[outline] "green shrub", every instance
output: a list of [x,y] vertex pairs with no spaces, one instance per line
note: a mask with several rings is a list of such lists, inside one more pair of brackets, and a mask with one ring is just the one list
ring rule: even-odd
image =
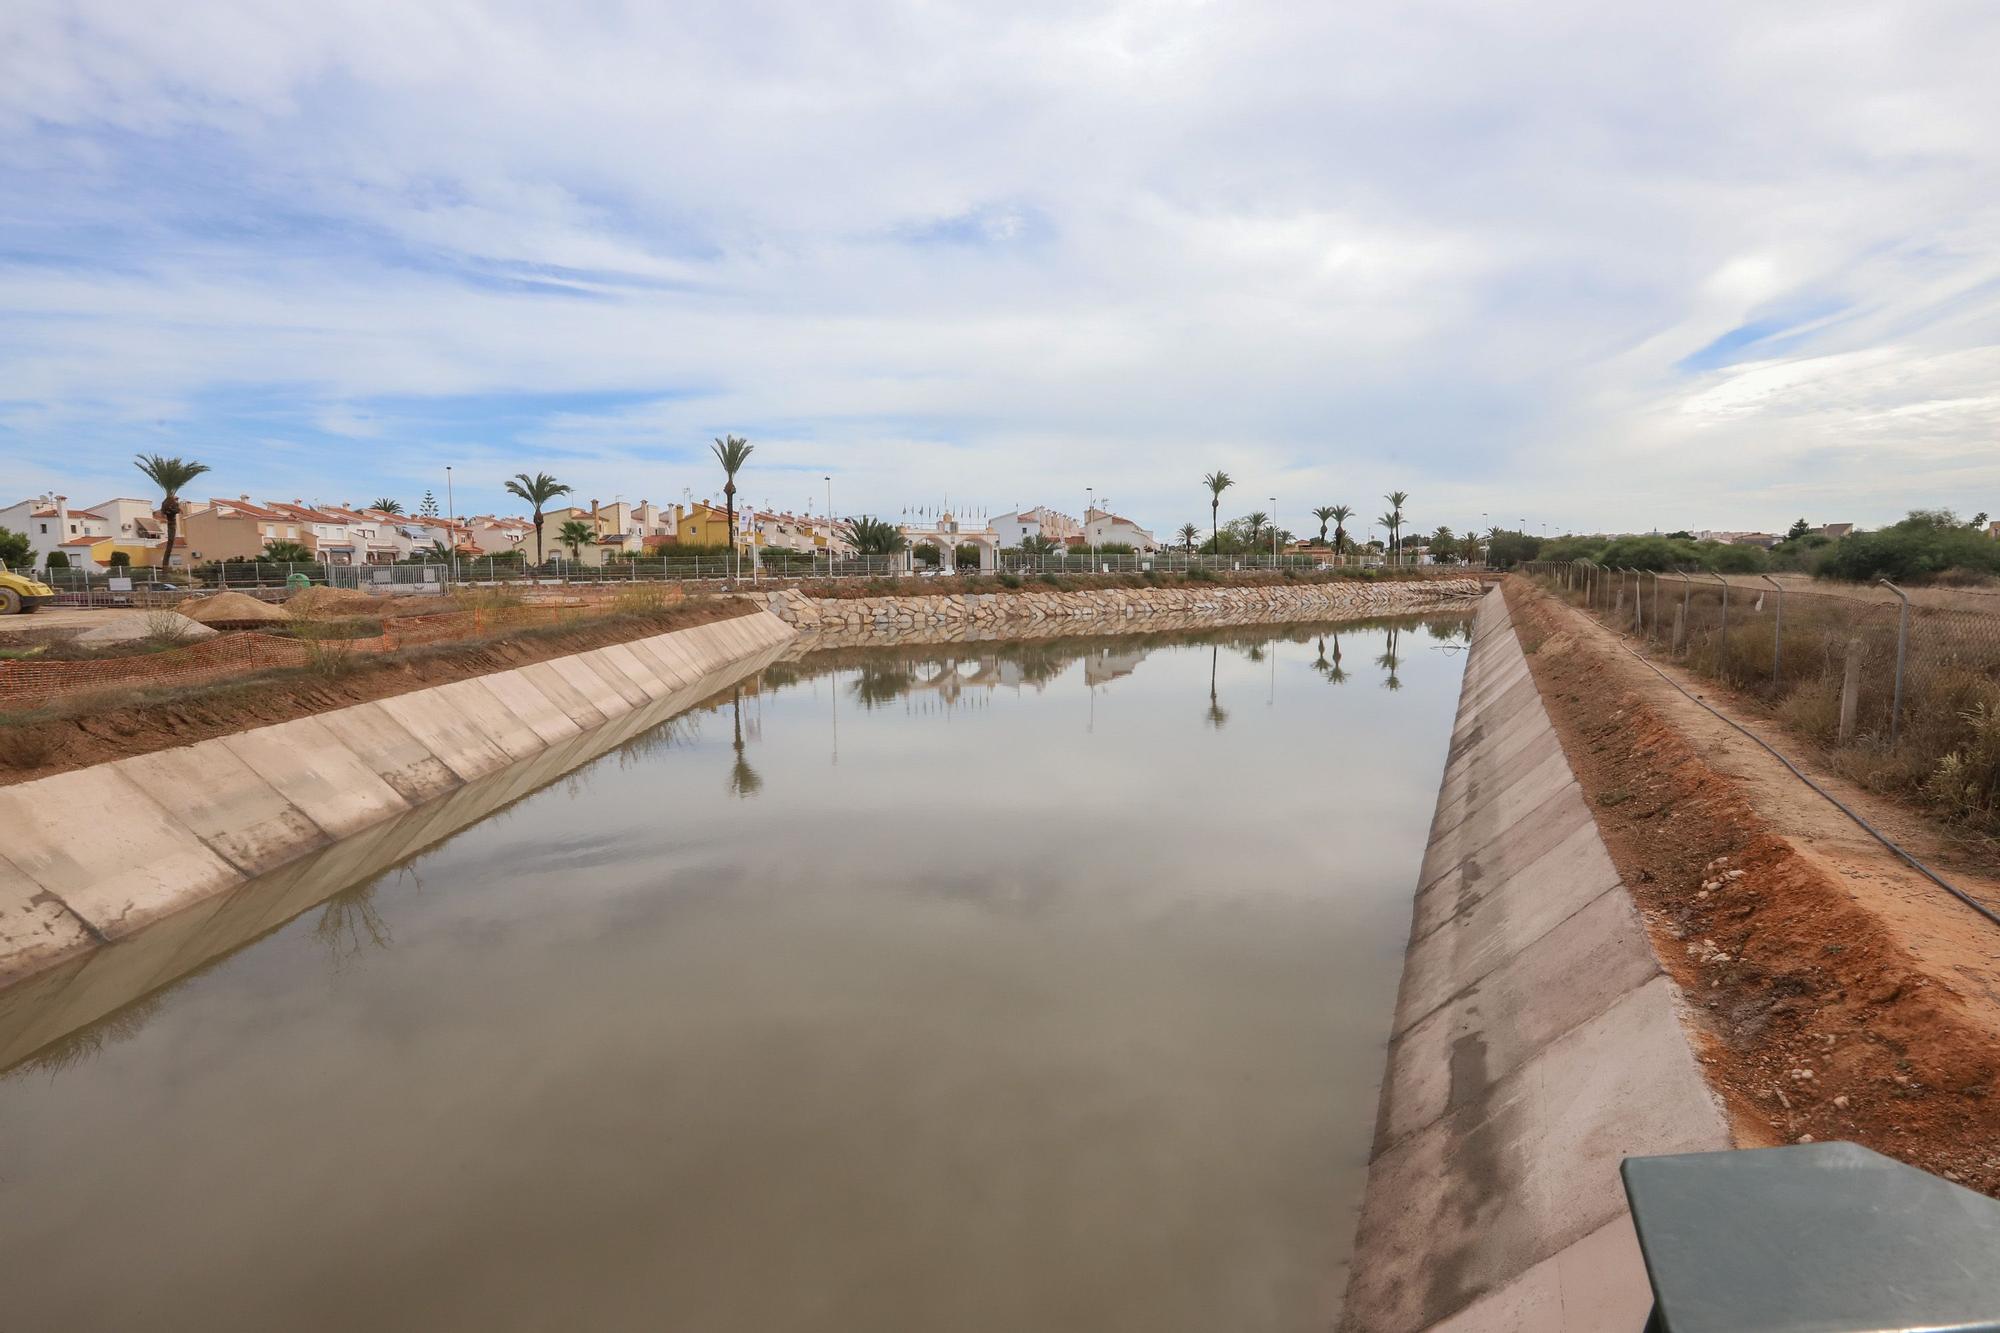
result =
[[1003,572],[998,575],[998,581],[1001,586],[1011,589],[1019,589],[1023,583],[1022,579],[1016,574],[1009,572]]
[[1925,582],[1955,569],[2000,576],[2000,545],[1979,528],[1959,521],[1951,510],[1917,510],[1895,525],[1872,532],[1851,534],[1837,542],[1816,570],[1821,577],[1866,582],[1885,577],[1895,581]]

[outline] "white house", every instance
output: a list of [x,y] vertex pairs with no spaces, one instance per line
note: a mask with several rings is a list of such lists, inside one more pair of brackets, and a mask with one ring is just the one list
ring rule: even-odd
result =
[[90,559],[91,548],[114,533],[110,519],[95,510],[71,509],[66,496],[45,494],[19,502],[0,511],[0,525],[27,535],[36,567],[46,566],[49,554],[60,552],[77,568],[96,568]]
[[1003,548],[1012,549],[1020,547],[1028,537],[1039,537],[1061,545],[1082,534],[1083,528],[1074,517],[1038,505],[1033,509],[995,516],[990,524]]
[[1129,519],[1111,512],[1093,508],[1087,511],[1084,538],[1087,545],[1094,547],[1109,545],[1128,545],[1140,554],[1155,554],[1159,545],[1153,534]]

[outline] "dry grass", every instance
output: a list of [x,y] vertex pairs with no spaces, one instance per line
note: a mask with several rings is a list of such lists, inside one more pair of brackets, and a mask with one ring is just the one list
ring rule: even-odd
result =
[[0,724],[0,763],[14,769],[30,770],[42,767],[58,756],[63,745],[61,729],[45,723],[23,723],[19,724]]
[[172,607],[155,607],[144,611],[145,641],[164,647],[169,647],[191,639],[193,630],[193,622]]

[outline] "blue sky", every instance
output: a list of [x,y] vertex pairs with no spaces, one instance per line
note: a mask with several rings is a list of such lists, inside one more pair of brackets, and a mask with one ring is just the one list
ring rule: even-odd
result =
[[12,0],[0,26],[0,503],[54,487],[84,502],[134,490],[133,452],[182,452],[211,463],[214,494],[413,502],[452,465],[461,510],[495,509],[511,472],[550,470],[588,498],[668,501],[718,490],[705,443],[731,431],[757,443],[746,497],[795,508],[833,488],[842,513],[932,504],[1081,506],[1086,485],[1161,532],[1207,516],[1200,474],[1220,466],[1240,478],[1232,508],[1270,507],[1301,530],[1312,504],[1346,502],[1368,516],[1398,487],[1422,526],[1521,518],[1553,530],[1883,521],[1916,504],[2000,511],[2000,82],[2000,9],[1984,3],[1692,3],[1654,7],[1426,0],[1379,6],[1260,3],[680,3],[669,6],[191,0],[167,10],[109,0]]

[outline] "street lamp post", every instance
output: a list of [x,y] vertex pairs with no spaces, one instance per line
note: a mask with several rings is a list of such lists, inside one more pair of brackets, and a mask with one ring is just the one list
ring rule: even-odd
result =
[[457,582],[456,558],[458,548],[455,529],[456,520],[452,465],[447,465],[447,542],[450,553],[447,565],[452,581]]
[[1094,569],[1095,563],[1095,551],[1094,534],[1090,527],[1092,510],[1094,506],[1093,497],[1094,488],[1087,486],[1085,512],[1083,517],[1087,547],[1090,564]]
[[1271,505],[1272,548],[1273,554],[1273,568],[1277,568],[1278,550],[1278,520],[1275,495],[1268,498]]

